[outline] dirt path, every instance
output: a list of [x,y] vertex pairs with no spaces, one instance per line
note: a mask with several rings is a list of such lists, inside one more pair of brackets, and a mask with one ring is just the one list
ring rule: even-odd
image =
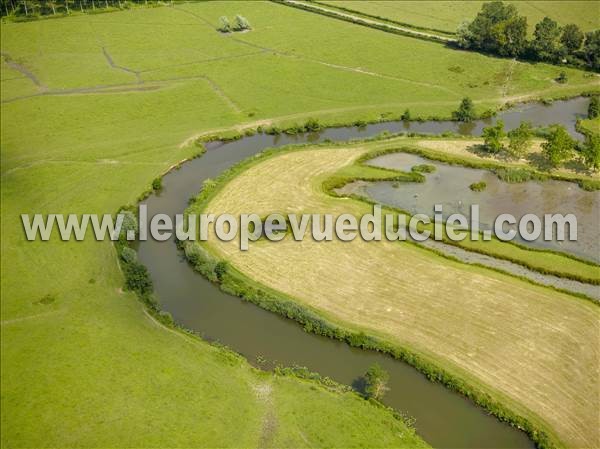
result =
[[421,38],[435,39],[446,42],[455,42],[455,39],[438,35],[415,30],[410,28],[390,24],[386,22],[373,20],[350,14],[341,12],[334,10],[294,0],[284,0],[282,4],[295,5],[300,5],[303,7],[317,11],[323,11],[341,18],[346,18],[364,24],[368,26],[371,25],[384,26],[390,29],[395,30]]

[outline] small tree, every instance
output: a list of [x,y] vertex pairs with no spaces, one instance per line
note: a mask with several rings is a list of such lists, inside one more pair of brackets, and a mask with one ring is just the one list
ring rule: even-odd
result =
[[565,71],[561,71],[559,75],[556,79],[557,82],[561,84],[563,84],[567,83],[568,79],[568,77]]
[[464,97],[459,106],[458,110],[453,112],[453,119],[464,122],[471,122],[475,118],[475,114],[473,102],[469,97]]
[[588,118],[591,119],[597,118],[600,114],[600,97],[599,95],[595,95],[591,97],[590,102],[588,108]]
[[527,153],[532,137],[532,125],[528,122],[522,122],[518,127],[510,131],[508,134],[509,141],[508,150],[511,156],[518,159],[524,157]]
[[411,119],[411,114],[409,109],[407,108],[404,112],[401,117],[401,120],[406,121],[410,121]]
[[248,20],[244,17],[240,15],[236,15],[235,19],[234,28],[233,26],[234,31],[239,31],[248,30],[251,28],[249,23]]
[[596,133],[587,133],[585,141],[581,149],[581,153],[585,166],[590,169],[596,171],[600,168],[600,134]]
[[504,125],[503,121],[499,120],[494,126],[487,127],[483,129],[483,136],[485,145],[489,151],[493,153],[497,153],[501,151],[503,147],[502,140],[506,135],[504,131]]
[[225,33],[228,33],[232,31],[232,28],[230,23],[227,17],[222,15],[219,19],[219,24],[218,31]]
[[557,167],[565,161],[571,156],[576,142],[571,137],[563,126],[555,125],[546,139],[546,142],[542,143],[542,152],[549,165],[554,168]]
[[366,396],[377,400],[381,400],[388,389],[387,383],[389,379],[389,374],[379,364],[374,363],[367,371],[364,377],[366,383],[365,390]]

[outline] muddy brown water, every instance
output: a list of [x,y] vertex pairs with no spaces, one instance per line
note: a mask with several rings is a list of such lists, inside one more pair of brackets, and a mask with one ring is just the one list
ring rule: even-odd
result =
[[[575,183],[553,180],[541,182],[533,181],[512,184],[501,181],[495,174],[487,170],[469,168],[441,163],[408,153],[395,153],[378,157],[368,162],[372,166],[410,171],[411,167],[422,164],[429,164],[436,167],[435,173],[427,174],[425,183],[363,182],[349,184],[339,191],[367,197],[379,203],[393,206],[410,212],[424,214],[433,217],[434,205],[441,205],[444,219],[452,214],[459,213],[469,217],[471,205],[479,205],[479,229],[493,231],[495,218],[502,214],[511,214],[519,221],[525,214],[533,214],[542,219],[547,214],[573,214],[577,220],[577,240],[570,241],[566,232],[564,241],[557,240],[555,235],[552,240],[546,241],[542,233],[536,240],[527,241],[517,236],[515,242],[536,248],[565,252],[598,263],[600,259],[600,236],[598,225],[600,214],[600,191],[591,192],[583,190]],[[488,187],[482,192],[471,191],[469,185],[484,181]],[[517,225],[507,225],[503,229],[517,231]]]
[[[224,293],[216,286],[193,271],[172,241],[160,242],[150,240],[138,243],[139,260],[148,267],[162,308],[172,314],[176,322],[203,335],[206,339],[217,340],[243,355],[254,365],[259,358],[267,358],[269,367],[276,363],[288,365],[299,364],[344,384],[356,385],[371,364],[378,362],[390,373],[389,390],[385,398],[385,403],[415,418],[417,431],[429,444],[439,448],[532,448],[533,444],[524,433],[500,421],[462,396],[428,380],[411,366],[376,352],[352,348],[345,343],[307,333],[296,323]],[[260,134],[227,144],[211,144],[205,155],[189,162],[164,177],[162,191],[146,200],[149,216],[158,213],[173,215],[184,211],[190,198],[196,195],[205,179],[214,177],[236,163],[267,148],[295,143],[316,142],[328,139],[338,141],[371,136],[384,130],[438,133],[449,130],[477,136],[486,122],[474,122],[467,130],[454,122],[426,122],[406,124],[400,122],[371,125],[364,128],[331,128],[317,134],[294,136],[269,136]],[[529,104],[499,115],[511,129],[521,120],[528,120],[539,126],[559,122],[568,126],[573,134],[577,114],[585,114],[588,99],[577,98],[547,106]]]

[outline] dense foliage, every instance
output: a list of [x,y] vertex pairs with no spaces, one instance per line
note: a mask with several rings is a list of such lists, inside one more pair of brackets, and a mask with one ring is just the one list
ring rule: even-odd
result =
[[502,56],[519,57],[553,63],[567,63],[578,66],[586,66],[595,70],[600,70],[600,29],[584,34],[575,23],[562,26],[547,16],[536,24],[532,40],[527,40],[527,18],[519,15],[516,7],[512,4],[505,4],[501,1],[494,1],[489,3],[484,3],[481,10],[473,21],[461,24],[457,31],[458,46],[467,49],[473,49]]
[[503,149],[502,140],[505,136],[504,127],[504,123],[502,120],[498,120],[496,124],[492,126],[484,128],[483,131],[484,144],[487,150],[492,153],[499,153]]

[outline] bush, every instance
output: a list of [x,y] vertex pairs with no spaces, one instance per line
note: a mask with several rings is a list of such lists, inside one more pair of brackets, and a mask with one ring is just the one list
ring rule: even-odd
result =
[[322,127],[318,120],[314,118],[309,118],[305,124],[304,126],[304,130],[308,132],[315,132],[319,131],[323,128]]
[[131,264],[137,262],[137,252],[131,248],[126,246],[121,251],[120,258],[127,264]]
[[365,381],[365,394],[368,398],[372,398],[377,400],[381,400],[388,389],[387,383],[389,379],[389,374],[379,364],[375,363],[367,371],[364,377]]
[[588,108],[588,119],[592,119],[596,118],[600,116],[600,95],[595,95],[590,98],[590,102]]
[[483,133],[484,143],[489,152],[494,153],[498,153],[503,149],[502,140],[505,136],[504,127],[504,122],[499,119],[496,125],[484,128]]
[[522,122],[519,126],[508,133],[509,142],[508,151],[511,156],[518,159],[524,157],[527,153],[532,137],[532,125],[528,122]]
[[485,190],[487,186],[486,182],[482,181],[476,183],[472,183],[469,187],[471,190],[476,192],[480,192]]
[[412,172],[419,173],[432,173],[436,171],[436,166],[431,164],[421,164],[419,165],[413,166],[411,169]]
[[568,79],[566,72],[562,71],[556,79],[557,82],[561,84],[567,83]]
[[571,155],[575,146],[575,142],[563,126],[557,126],[552,127],[550,134],[546,139],[546,142],[542,143],[542,153],[548,163],[551,167],[557,167],[568,159]]
[[461,102],[458,109],[452,113],[453,119],[464,122],[470,122],[476,117],[475,114],[474,107],[473,103],[471,99],[465,96]]
[[410,121],[411,119],[411,114],[409,109],[407,108],[404,112],[401,117],[401,120],[406,121]]
[[137,236],[138,230],[138,222],[136,217],[133,212],[126,210],[122,210],[118,213],[123,216],[123,220],[119,235],[119,241],[127,241],[127,235],[131,230]]
[[222,15],[219,19],[219,25],[217,29],[219,31],[224,33],[228,33],[232,31],[232,28],[227,17]]
[[233,28],[234,31],[242,31],[251,29],[250,25],[247,19],[244,17],[240,15],[236,15]]
[[147,268],[142,264],[138,262],[124,264],[124,272],[126,280],[126,288],[137,293],[143,297],[150,295],[153,290],[153,285]]
[[162,178],[160,177],[156,177],[152,182],[152,189],[155,191],[160,191],[162,188]]
[[228,270],[228,263],[224,261],[221,261],[217,262],[214,268],[214,272],[218,281],[222,281],[224,277]]

